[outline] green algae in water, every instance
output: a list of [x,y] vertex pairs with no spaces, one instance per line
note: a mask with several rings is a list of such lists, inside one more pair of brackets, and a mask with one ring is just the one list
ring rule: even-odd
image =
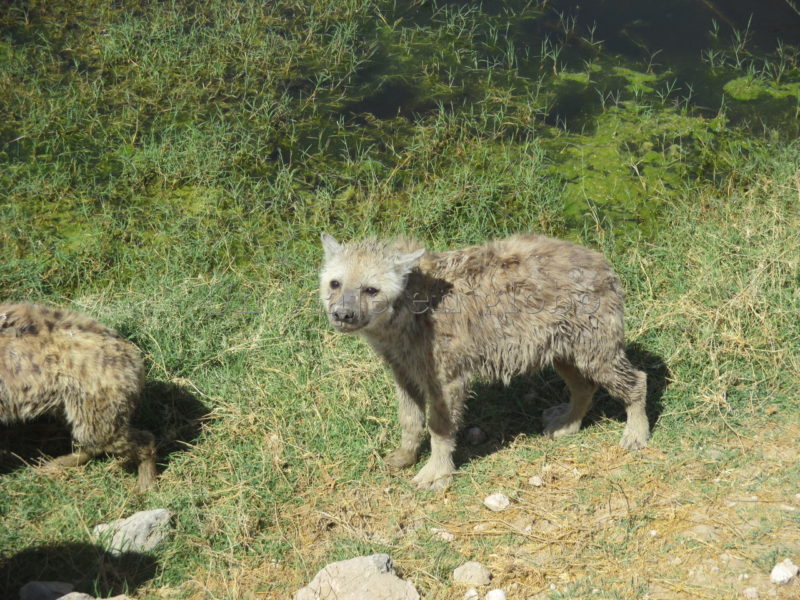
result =
[[[178,3],[167,10],[142,4],[137,12],[93,3],[78,11],[41,2],[28,18],[13,12],[1,17],[8,34],[0,43],[0,181],[9,191],[8,202],[31,205],[43,213],[79,213],[74,197],[130,209],[111,224],[120,238],[161,252],[181,230],[218,239],[230,234],[229,247],[219,247],[219,262],[248,260],[253,239],[315,238],[314,228],[332,225],[349,230],[406,229],[435,236],[459,236],[459,220],[473,219],[483,237],[537,223],[564,222],[550,211],[558,205],[573,232],[599,217],[619,229],[652,231],[661,203],[682,200],[685,185],[727,168],[717,149],[746,135],[756,144],[767,126],[788,137],[796,133],[800,74],[795,39],[771,49],[757,15],[746,39],[762,46],[736,47],[732,27],[746,27],[731,16],[714,32],[708,4],[671,2],[668,9],[614,0],[577,7],[569,2],[491,1],[483,4],[386,2],[296,4],[278,0],[268,5],[244,2],[232,13],[213,3],[189,9]],[[46,216],[29,220],[65,250],[85,253],[95,241],[65,219],[53,238]],[[531,202],[543,183],[519,167],[523,153],[540,153],[545,147],[548,156],[536,159],[536,172],[563,184],[562,201]],[[133,216],[138,212],[158,221],[145,226]],[[20,253],[27,244],[3,234]],[[55,207],[31,198],[41,196],[59,204]]]
[[723,120],[689,116],[669,111],[653,111],[631,102],[608,110],[595,120],[596,129],[590,134],[565,136],[546,142],[553,158],[550,174],[564,181],[563,203],[565,216],[574,227],[588,219],[613,224],[618,231],[636,228],[647,234],[653,231],[661,204],[681,191],[700,174],[703,165],[724,127]]

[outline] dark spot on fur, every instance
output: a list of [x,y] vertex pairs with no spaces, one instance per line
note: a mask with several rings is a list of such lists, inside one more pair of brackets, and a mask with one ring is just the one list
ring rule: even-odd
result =
[[46,320],[45,323],[45,324],[47,327],[49,332],[52,332],[55,326],[55,322],[50,320]]
[[504,269],[508,269],[516,266],[520,264],[520,259],[517,255],[513,255],[503,259],[500,266]]
[[39,332],[38,328],[35,324],[31,323],[21,327],[18,331],[17,336],[19,337],[25,335],[37,335]]
[[62,311],[55,311],[53,314],[53,315],[56,320],[60,320],[61,319],[63,315]]
[[32,373],[37,375],[41,373],[41,369],[39,365],[35,363],[32,363],[30,367]]

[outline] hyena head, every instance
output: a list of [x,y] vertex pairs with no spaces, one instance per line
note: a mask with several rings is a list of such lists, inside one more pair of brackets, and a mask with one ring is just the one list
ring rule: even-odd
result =
[[419,249],[409,252],[399,244],[371,240],[342,244],[324,232],[321,237],[325,255],[321,273],[320,296],[331,324],[339,331],[348,333],[358,331],[367,332],[372,328],[382,328],[393,312],[393,305],[405,288],[407,276],[417,265],[425,249]]

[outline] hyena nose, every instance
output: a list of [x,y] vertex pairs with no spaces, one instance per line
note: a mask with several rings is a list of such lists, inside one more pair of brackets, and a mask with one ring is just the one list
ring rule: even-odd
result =
[[347,308],[341,308],[334,311],[333,314],[334,318],[338,321],[346,323],[352,323],[355,319],[355,313],[353,309]]

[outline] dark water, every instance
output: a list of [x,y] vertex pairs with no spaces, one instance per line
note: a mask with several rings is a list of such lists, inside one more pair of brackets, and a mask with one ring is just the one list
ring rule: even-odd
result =
[[[702,50],[714,46],[718,39],[733,41],[737,33],[747,32],[750,51],[768,53],[774,51],[778,41],[796,45],[800,42],[800,15],[792,7],[798,3],[783,0],[679,0],[650,2],[631,0],[605,0],[581,2],[555,0],[548,3],[550,10],[576,20],[576,29],[582,31],[596,25],[595,36],[603,41],[607,51],[634,60],[646,61],[658,51],[657,61],[667,64],[692,64],[698,60]],[[718,26],[715,35],[714,21]]]

